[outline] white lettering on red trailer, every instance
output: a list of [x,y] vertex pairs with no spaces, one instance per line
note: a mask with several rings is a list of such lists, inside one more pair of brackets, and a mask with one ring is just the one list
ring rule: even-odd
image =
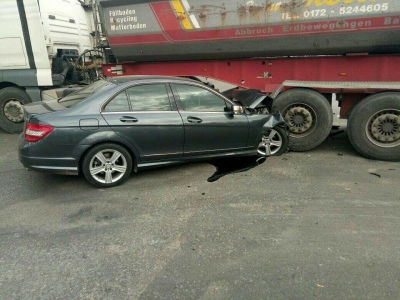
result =
[[309,24],[285,25],[282,27],[282,31],[287,33],[288,32],[310,32],[315,31],[317,32],[323,30],[331,30],[331,31],[347,29],[354,29],[372,27],[372,20],[361,20],[359,21],[355,21],[349,22],[345,21],[339,22],[331,22],[323,23]]
[[235,35],[255,35],[272,34],[273,32],[273,28],[269,27],[265,27],[267,28],[261,28],[253,29],[249,28],[245,29],[236,29]]
[[396,25],[400,24],[400,18],[386,17],[384,23],[386,25]]

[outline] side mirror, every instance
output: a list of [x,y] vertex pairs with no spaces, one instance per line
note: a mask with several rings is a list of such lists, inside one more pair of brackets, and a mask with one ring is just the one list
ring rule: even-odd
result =
[[235,115],[239,115],[244,113],[244,108],[241,106],[237,105],[233,105],[232,108],[232,113]]

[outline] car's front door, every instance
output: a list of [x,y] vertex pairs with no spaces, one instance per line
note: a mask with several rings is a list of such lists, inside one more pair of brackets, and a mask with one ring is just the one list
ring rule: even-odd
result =
[[174,106],[171,106],[170,97],[172,97],[169,86],[162,83],[156,84],[143,84],[130,87],[120,93],[107,103],[103,109],[102,114],[106,121],[117,134],[129,140],[139,153],[141,161],[153,161],[171,158],[181,157],[183,154],[183,144],[184,138],[182,118]]
[[184,125],[185,138],[184,147],[184,156],[190,156],[202,154],[210,154],[220,152],[239,150],[245,149],[248,143],[249,123],[246,115],[234,115],[228,111],[231,105],[224,99],[210,90],[197,85],[185,84],[172,84],[175,97],[179,100],[179,109]]

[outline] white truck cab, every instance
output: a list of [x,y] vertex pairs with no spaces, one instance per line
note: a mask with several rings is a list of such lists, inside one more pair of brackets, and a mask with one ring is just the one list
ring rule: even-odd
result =
[[79,0],[1,0],[0,5],[1,16],[0,21],[0,128],[8,132],[13,133],[22,131],[23,121],[23,105],[30,102],[41,100],[41,91],[51,88],[62,86],[68,71],[68,62],[74,60],[83,52],[92,48],[92,38],[90,34],[93,30],[93,24],[91,12],[86,10]]

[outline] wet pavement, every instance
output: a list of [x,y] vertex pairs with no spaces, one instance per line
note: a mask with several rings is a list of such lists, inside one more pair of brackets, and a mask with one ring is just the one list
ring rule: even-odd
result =
[[110,189],[97,189],[88,184],[83,177],[51,175],[25,171],[17,159],[16,144],[17,136],[0,132],[0,299],[312,299],[397,299],[400,294],[400,163],[366,160],[353,150],[344,131],[334,134],[317,149],[304,153],[288,153],[280,157],[269,158],[263,163],[253,160],[242,166],[235,160],[223,165],[219,162],[188,164],[151,170],[132,175],[124,185]]

